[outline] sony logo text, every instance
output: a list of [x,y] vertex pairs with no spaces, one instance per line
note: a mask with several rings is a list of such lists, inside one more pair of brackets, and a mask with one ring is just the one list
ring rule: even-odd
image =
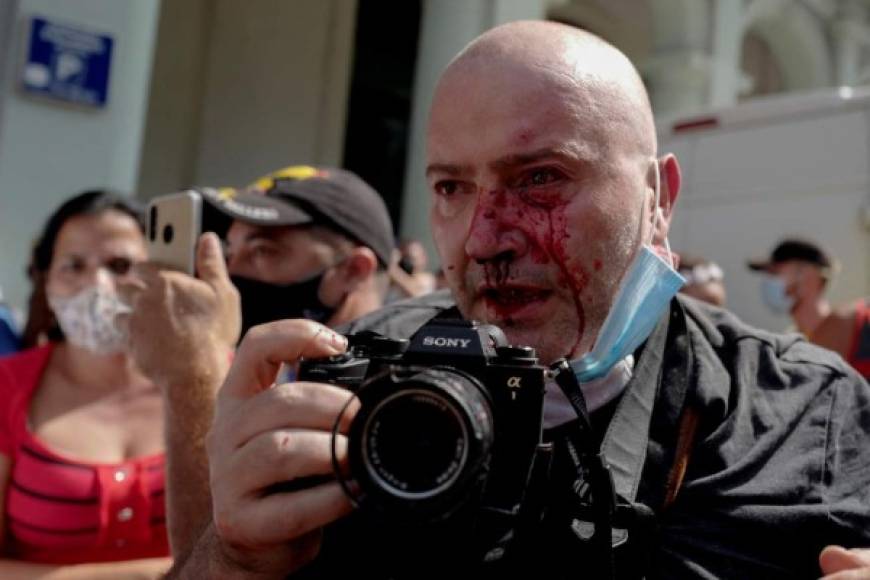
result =
[[448,347],[452,347],[467,348],[472,339],[437,337],[426,336],[423,340],[423,346]]

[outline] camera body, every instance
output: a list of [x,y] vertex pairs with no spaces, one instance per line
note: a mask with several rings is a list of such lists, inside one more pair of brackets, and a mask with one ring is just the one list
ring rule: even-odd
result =
[[491,519],[500,530],[510,530],[519,514],[536,455],[541,447],[542,416],[547,368],[539,363],[533,348],[511,346],[499,327],[461,320],[435,319],[419,329],[409,340],[394,340],[369,332],[349,336],[348,352],[332,358],[302,361],[297,380],[332,383],[353,390],[361,405],[348,430],[349,475],[343,486],[359,506],[380,517],[407,526],[436,526],[463,512],[479,525]]

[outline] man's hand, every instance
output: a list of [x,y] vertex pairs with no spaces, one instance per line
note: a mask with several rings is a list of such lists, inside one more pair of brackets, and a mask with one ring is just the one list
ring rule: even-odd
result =
[[212,232],[201,236],[197,249],[197,279],[179,272],[162,270],[155,264],[138,264],[130,283],[119,289],[133,309],[125,318],[129,329],[131,354],[141,369],[163,392],[166,418],[168,531],[173,555],[179,557],[186,555],[211,519],[211,503],[208,466],[204,440],[213,420],[214,398],[228,371],[230,354],[238,338],[241,324],[239,295],[229,279],[218,239]]
[[211,364],[215,349],[225,358],[237,342],[241,326],[240,298],[237,291],[230,281],[217,236],[211,232],[201,235],[197,248],[197,279],[180,272],[159,269],[159,265],[147,263],[137,265],[133,277],[135,281],[121,288],[121,293],[133,309],[127,320],[130,337],[131,354],[146,375],[162,386],[181,382],[197,369],[198,364]]
[[[283,578],[312,560],[320,549],[320,528],[348,513],[353,508],[337,482],[332,481],[293,491],[274,492],[275,486],[305,477],[332,474],[331,430],[341,414],[339,433],[345,433],[357,408],[353,405],[342,415],[352,395],[347,391],[331,385],[301,382],[273,385],[276,375],[282,362],[296,363],[300,358],[326,357],[344,352],[347,340],[324,326],[308,320],[284,320],[256,327],[247,334],[240,346],[227,378],[218,395],[214,425],[207,439],[213,501],[214,529],[218,538],[216,560],[226,563],[225,576],[244,571],[257,578]],[[335,443],[340,464],[346,464],[346,438],[340,434]]]
[[822,572],[825,576],[823,580],[870,580],[870,549],[854,549],[848,550],[838,546],[829,546],[820,553],[819,561]]

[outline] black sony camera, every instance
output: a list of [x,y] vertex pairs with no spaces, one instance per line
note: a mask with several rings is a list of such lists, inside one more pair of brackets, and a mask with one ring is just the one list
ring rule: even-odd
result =
[[354,391],[361,404],[348,432],[349,475],[340,476],[344,487],[361,509],[398,525],[417,529],[437,527],[450,519],[462,518],[464,529],[476,528],[475,539],[482,540],[480,557],[499,557],[499,552],[487,555],[516,525],[538,452],[542,449],[542,415],[547,368],[539,363],[533,348],[510,346],[499,327],[461,320],[435,319],[421,328],[410,340],[393,340],[374,333],[350,334],[348,352],[328,359],[302,361],[297,380],[334,383]]

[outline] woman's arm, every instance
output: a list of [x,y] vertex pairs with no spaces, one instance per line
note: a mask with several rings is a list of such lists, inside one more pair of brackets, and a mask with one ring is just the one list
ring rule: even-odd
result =
[[83,564],[62,566],[39,564],[13,560],[0,560],[0,576],[5,580],[155,580],[163,577],[172,564],[171,558],[154,558],[104,563]]

